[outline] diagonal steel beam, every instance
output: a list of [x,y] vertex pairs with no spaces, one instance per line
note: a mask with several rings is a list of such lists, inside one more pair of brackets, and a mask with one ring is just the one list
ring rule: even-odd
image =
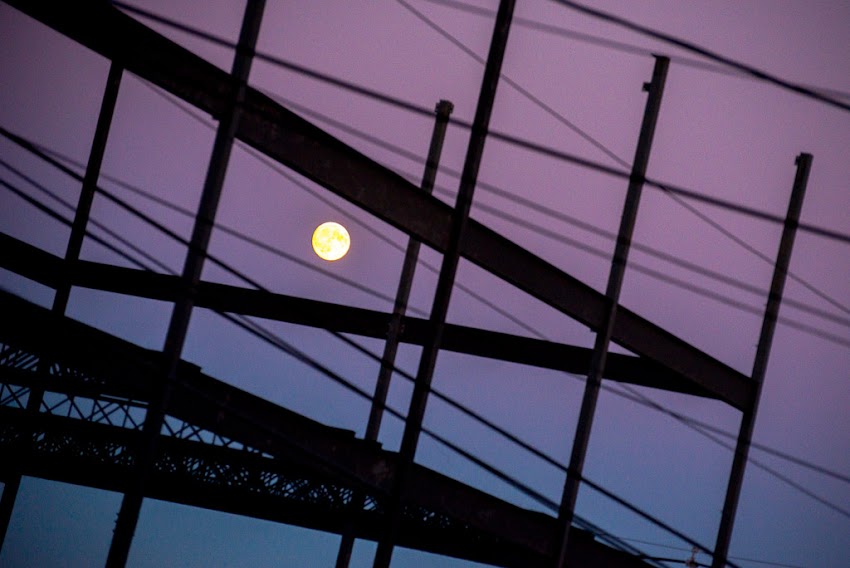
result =
[[[449,206],[429,196],[397,174],[371,160],[254,89],[248,88],[237,137],[276,161],[296,171],[437,250],[445,251],[448,241],[452,210]],[[9,0],[10,4],[107,58],[120,60],[127,69],[214,116],[222,116],[236,86],[228,74],[105,3],[79,4]],[[604,295],[470,218],[460,255],[527,293],[595,330],[602,328],[607,309]],[[748,408],[752,402],[751,379],[625,308],[620,306],[611,341],[677,372],[738,409]]]
[[[395,454],[354,436],[353,432],[329,427],[201,373],[198,367],[182,361],[169,415],[197,427],[263,452],[259,454],[239,450],[230,453],[219,447],[161,437],[160,458],[172,455],[175,445],[190,449],[196,458],[234,456],[226,459],[235,468],[264,461],[267,467],[295,468],[311,480],[323,480],[385,494],[394,476]],[[161,354],[138,346],[0,291],[0,312],[11,317],[0,319],[0,341],[59,362],[73,372],[62,379],[41,377],[31,370],[0,367],[0,383],[44,387],[56,392],[95,398],[119,399],[143,406],[158,396],[151,379],[159,374]],[[403,496],[411,514],[427,520],[429,512],[460,523],[454,537],[447,531],[431,532],[405,521],[405,529],[420,529],[419,533],[404,530],[399,544],[507,567],[543,566],[551,542],[553,517],[518,507],[417,464],[412,473],[412,488]],[[17,428],[38,421],[40,432],[47,434],[47,445],[54,439],[77,454],[41,453],[36,463],[29,462],[27,474],[118,491],[123,489],[130,464],[126,451],[115,451],[116,446],[129,449],[135,442],[138,430],[86,423],[82,420],[41,414],[36,418],[16,409],[0,409],[0,432],[0,478],[16,459],[14,446],[8,447],[10,426]],[[165,468],[144,487],[147,496],[296,524],[317,518],[325,520],[312,526],[321,530],[340,531],[342,518],[331,511],[296,511],[283,515],[278,506],[286,504],[244,493],[223,504],[215,490],[223,488],[220,480],[214,480],[211,492],[185,484],[191,472]],[[572,550],[571,566],[645,567],[640,558],[595,542],[590,534],[575,530],[580,545]],[[361,534],[363,538],[377,539],[379,526]],[[163,480],[162,473],[176,475]]]

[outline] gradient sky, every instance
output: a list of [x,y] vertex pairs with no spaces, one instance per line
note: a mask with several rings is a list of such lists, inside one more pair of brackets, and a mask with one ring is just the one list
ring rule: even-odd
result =
[[[648,176],[784,216],[800,151],[815,156],[801,220],[846,233],[850,231],[850,114],[762,83],[673,63],[669,71]],[[454,117],[472,120],[483,67],[396,1],[268,1],[257,49],[430,108],[443,98],[455,103]],[[586,465],[586,475],[703,543],[714,544],[732,453],[659,413],[602,391]],[[794,0],[735,2],[593,1],[594,5],[801,83],[850,92],[850,3]],[[363,221],[403,246],[404,234],[301,178],[298,182],[327,199],[323,202],[238,147],[231,159],[217,220],[324,269],[393,297],[403,255],[350,219]],[[848,326],[784,306],[780,315],[827,332],[838,340],[821,338],[783,324],[777,328],[754,440],[847,475],[850,470],[850,355]],[[0,125],[82,162],[88,155],[109,62],[0,3]],[[633,159],[653,58],[633,55],[514,25],[502,71],[629,163]],[[335,558],[339,536],[146,499],[129,561],[129,566],[330,566]],[[125,73],[102,170],[185,207],[196,208],[214,135],[138,78]],[[442,352],[433,385],[567,463],[583,382],[567,374]],[[318,420],[364,434],[369,404],[280,353],[259,343],[212,312],[196,309],[183,355],[211,375]],[[747,470],[730,555],[798,566],[846,566],[850,551],[850,520],[751,465]],[[118,494],[24,478],[0,566],[87,566],[103,564],[120,498]],[[609,231],[616,231],[625,193],[625,182],[489,140],[478,179]],[[749,376],[762,318],[628,270],[621,303]],[[655,189],[644,190],[634,240],[766,290],[773,269]],[[249,83],[424,157],[432,121],[256,61]],[[614,243],[477,188],[471,216],[599,290],[604,290],[610,262],[492,215],[493,207],[611,253]],[[275,291],[389,312],[391,303],[215,232],[210,251]],[[424,423],[553,499],[560,497],[564,474],[536,461],[433,399]],[[75,288],[67,315],[149,348],[161,349],[171,307],[163,303]],[[618,164],[502,82],[499,86],[491,127],[609,165]],[[495,302],[550,339],[591,347],[590,330],[462,260],[457,281]],[[850,302],[850,255],[847,245],[800,233],[790,270],[846,307]],[[373,388],[378,366],[319,330],[266,322],[289,341],[368,391]],[[515,15],[673,55],[689,55],[542,0],[519,0]],[[245,3],[133,0],[134,4],[236,41]],[[9,193],[2,193],[1,231],[62,256],[69,231]],[[618,536],[678,547],[687,546],[588,490],[581,491],[576,512]],[[423,437],[416,461],[525,507],[540,509],[532,500]],[[92,215],[180,270],[185,249],[98,197]],[[487,53],[493,19],[420,0],[409,3],[483,57]],[[643,388],[641,392],[669,409],[735,432],[741,414],[720,403]],[[776,254],[781,227],[696,203],[695,207],[772,259]],[[850,510],[850,486],[753,450],[754,457],[842,508]],[[448,321],[525,335],[530,332],[455,289]],[[354,244],[348,256],[330,266],[308,248],[314,226],[331,219],[346,223]],[[760,309],[766,298],[708,280],[635,250],[629,260]],[[74,202],[80,188],[2,140],[0,155]],[[423,167],[314,119],[356,149],[417,181]],[[231,51],[152,23],[154,28],[224,69],[231,66]],[[188,237],[192,221],[102,181],[122,196]],[[52,291],[0,269],[0,286],[47,306]],[[471,566],[467,563],[397,548],[393,566]],[[429,311],[437,276],[420,266],[413,288],[412,308]],[[449,127],[442,164],[459,171],[469,135]],[[850,316],[789,279],[785,295],[846,319]],[[81,255],[88,260],[128,264],[89,239]],[[402,423],[387,417],[380,438],[386,448],[398,449]],[[396,376],[389,404],[406,410],[411,389]],[[352,567],[370,566],[375,545],[357,541]],[[402,346],[398,366],[414,372],[420,349]],[[650,553],[688,558],[687,552],[634,543]],[[209,264],[204,279],[242,284]],[[457,179],[441,171],[436,184],[456,192]],[[423,246],[421,260],[438,267],[440,255]],[[25,185],[1,167],[0,177]],[[362,339],[376,353],[382,342]]]

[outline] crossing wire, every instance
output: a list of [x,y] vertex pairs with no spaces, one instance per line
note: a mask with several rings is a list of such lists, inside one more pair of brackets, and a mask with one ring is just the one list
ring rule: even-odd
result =
[[[286,353],[329,378],[360,397],[370,401],[374,400],[370,394],[245,316],[237,317],[217,311],[221,316]],[[422,427],[423,433],[547,508],[557,512],[558,505],[547,497],[496,467],[479,458],[429,428]],[[97,192],[178,242],[190,247],[190,243],[163,225],[104,189],[97,187]],[[642,557],[646,556],[641,551],[583,519],[578,519],[576,524],[587,529],[593,528],[599,538],[623,550]],[[73,223],[26,194],[0,177],[0,184],[40,210],[69,227]],[[644,518],[683,540],[711,554],[709,549],[633,505],[626,505]],[[258,289],[268,291],[258,283],[212,255],[204,253],[210,261]],[[123,258],[144,269],[151,270],[147,266],[95,236],[96,241]],[[384,403],[382,408],[396,418],[405,421],[405,414]],[[607,492],[614,499],[627,503],[624,499],[599,487],[597,491]],[[71,176],[83,178],[70,170],[66,170],[58,166]],[[325,330],[333,335],[346,339],[341,333]],[[166,271],[170,274],[176,273],[166,266]],[[377,355],[371,354],[376,359],[381,359]]]
[[[646,407],[666,414],[681,422],[686,422],[702,430],[734,439],[736,435],[704,422],[698,421],[675,412],[661,405],[626,385],[621,386],[629,390],[629,394],[613,388],[603,385],[603,389]],[[850,476],[844,475],[757,442],[752,442],[752,446],[764,452],[846,483],[850,484]],[[107,179],[129,191],[164,206],[185,216],[193,217],[192,212],[171,202],[107,174],[102,174],[103,178]],[[74,208],[32,178],[0,158],[0,164],[44,193],[68,207]],[[256,246],[277,252],[287,259],[294,256],[216,222],[215,227]],[[343,334],[338,338],[380,363],[381,359]],[[347,282],[338,275],[328,271],[321,271],[322,274],[338,281]],[[171,269],[149,255],[145,255],[148,260],[156,263],[169,273]],[[436,396],[452,406],[454,401],[444,397],[439,391],[433,391]],[[412,376],[401,369],[393,370],[408,380],[413,380]],[[125,244],[123,239],[115,233],[109,235]],[[473,417],[483,423],[488,422],[485,418],[478,416]],[[574,378],[581,380],[576,374],[566,373]],[[535,330],[543,339],[547,339],[545,335]],[[713,440],[724,447],[730,448],[719,441]],[[47,152],[55,155],[59,153],[47,150]],[[485,424],[489,427],[497,427],[493,424]]]
[[[171,237],[187,244],[186,241],[151,218],[107,192],[101,188],[97,188],[99,192],[107,196],[110,200],[126,209],[135,215],[140,217],[147,222],[151,224],[167,234]],[[583,481],[592,488],[600,492],[613,499],[624,506],[643,516],[646,514],[621,498],[611,493],[589,480],[583,478]],[[507,437],[516,443],[532,452],[541,456],[545,456],[542,452],[523,442],[518,438],[505,431],[496,425],[484,420],[483,423],[498,432]],[[42,153],[38,152],[36,148],[30,147],[29,149],[56,167],[68,174],[80,179],[83,178]],[[221,266],[235,275],[239,277],[255,287],[259,287],[259,284],[248,278],[214,258],[210,257],[211,261]],[[478,463],[480,460],[471,455],[469,459],[488,470],[493,466],[489,466],[485,463]],[[824,500],[823,502],[832,507],[839,512],[841,512],[847,516],[850,516],[850,514],[838,507],[828,503]],[[377,361],[381,360],[377,355],[373,354],[367,350],[362,349]],[[804,488],[797,486],[796,488],[801,489],[807,494],[818,499],[818,497],[811,492],[807,492]],[[770,473],[777,475],[775,472],[765,468],[756,461],[754,464],[761,467]],[[473,413],[469,415],[476,418],[476,414],[468,408],[464,412]],[[668,530],[676,531],[672,527],[668,527],[662,523],[662,527]],[[394,367],[393,369],[404,376],[404,372]],[[332,334],[337,335],[346,340],[342,335],[328,330]],[[499,478],[499,472],[490,471]],[[464,451],[459,448],[455,449],[464,455]],[[414,380],[412,376],[408,375],[408,380]],[[656,521],[651,516],[644,517]],[[511,479],[502,479],[510,483]],[[450,442],[448,447],[452,448]],[[551,461],[555,464],[558,464],[553,460]],[[13,140],[19,137],[12,137]],[[477,417],[481,421],[482,417]],[[564,466],[557,466],[562,468]]]
[[[578,135],[623,168],[629,168],[630,164],[601,142],[530,92],[508,76],[503,73],[500,78],[532,103]],[[679,205],[745,250],[758,257],[769,265],[773,266],[773,260],[715,221],[682,199],[677,191],[661,185],[656,188],[663,191]],[[438,24],[403,0],[395,1],[411,13],[426,25],[458,48],[481,65],[486,63],[483,58]],[[846,313],[850,314],[850,309],[818,290],[789,271],[789,276],[804,285],[811,291]]]
[[[496,432],[559,468],[564,468],[558,462],[482,416],[461,405],[455,407]],[[160,230],[173,239],[186,244],[184,239],[149,216],[108,192],[98,187],[97,190],[111,201]],[[750,458],[751,463],[834,510],[850,518],[850,512],[822,498],[781,474]],[[1,128],[0,131],[10,139],[72,177],[83,179],[80,175],[43,153],[31,143]],[[661,410],[711,439],[712,437],[689,423],[688,419],[666,409],[635,391],[631,391],[633,400],[643,400],[645,406],[653,407],[657,410]],[[263,289],[260,285],[211,255],[206,255],[215,263],[253,286]],[[358,345],[340,333],[325,330],[352,346]],[[358,346],[358,350],[380,362],[381,358],[368,350]],[[414,377],[393,366],[394,371],[410,381],[415,381]],[[572,374],[566,374],[577,379],[582,379]]]
[[[269,54],[257,51],[253,56],[268,63],[315,79],[425,117],[433,117],[432,109],[323,73]],[[732,201],[715,197],[697,191],[650,178],[644,177],[640,180],[648,187],[671,194],[774,224],[784,224],[784,217]],[[618,169],[500,131],[490,130],[487,136],[535,153],[624,180],[632,179],[631,172]],[[230,41],[190,26],[169,19],[145,10],[119,2],[114,4],[134,13],[219,45],[235,49],[236,45]],[[797,230],[846,244],[850,244],[850,234],[808,223],[799,222]],[[450,124],[471,130],[471,122],[450,117]]]
[[[647,48],[586,33],[560,26],[516,16],[512,20],[513,25],[524,27],[537,31],[570,39],[633,55],[648,57],[655,57],[659,52]],[[756,81],[761,81],[759,79],[736,69],[721,65],[712,64],[701,60],[674,55],[668,55],[671,61],[679,65],[732,77],[736,77]],[[423,0],[426,2],[485,17],[495,17],[496,12],[490,9],[476,6],[455,0]],[[850,99],[850,92],[814,85],[802,85],[812,90],[843,99]]]
[[[392,247],[403,252],[404,247],[365,222],[324,197],[261,153],[241,142],[237,142],[241,148],[298,187],[337,211]],[[751,314],[761,315],[763,310],[647,267],[634,261],[630,266],[635,270],[653,278]],[[768,291],[636,242],[635,249],[685,269],[763,297]],[[476,208],[547,237],[602,258],[609,258],[608,253],[495,208],[479,203]],[[615,234],[535,203],[485,182],[478,182],[484,190],[611,240],[617,239]],[[425,160],[413,153],[347,126],[326,116],[285,100],[299,110],[423,165]],[[216,225],[225,233],[325,275],[332,274],[224,225]],[[779,316],[779,323],[845,347],[850,347],[850,340],[784,316]],[[462,284],[458,284],[458,288],[481,303],[539,338],[545,338],[539,331]],[[783,304],[850,328],[850,320],[816,308],[792,298],[783,298]],[[193,213],[109,175],[102,176],[126,189],[191,218]],[[145,86],[208,128],[215,128],[211,123],[142,80]],[[364,289],[361,284],[340,278],[343,282],[383,300],[388,300],[387,295]],[[41,145],[42,150],[80,168],[81,163]],[[437,185],[434,192],[449,196],[455,195],[450,189]],[[420,260],[423,267],[436,274],[439,268]],[[444,172],[458,178],[461,173],[446,167]],[[424,309],[410,308],[420,315],[425,314]],[[416,176],[399,171],[403,175],[412,180]]]

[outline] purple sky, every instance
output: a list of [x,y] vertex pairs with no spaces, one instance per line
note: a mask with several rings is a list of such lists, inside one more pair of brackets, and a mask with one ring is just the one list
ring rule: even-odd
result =
[[[784,216],[800,151],[815,155],[802,221],[847,233],[850,229],[850,114],[768,85],[673,63],[669,71],[648,176]],[[443,98],[455,103],[454,117],[472,120],[483,68],[397,2],[268,1],[257,49],[430,108]],[[732,454],[666,416],[603,391],[600,399],[585,474],[702,542],[713,545]],[[594,5],[801,83],[850,92],[850,4],[785,0],[774,2],[609,2]],[[308,182],[345,215],[310,195],[238,147],[232,155],[217,221],[392,297],[403,255],[346,217],[359,218],[403,246],[405,235]],[[780,314],[843,339],[844,345],[781,324],[777,329],[754,440],[842,473],[850,472],[850,355],[848,327],[785,306]],[[0,3],[0,125],[83,162],[87,158],[109,62]],[[629,163],[633,156],[645,100],[640,86],[651,77],[652,60],[514,25],[502,71]],[[129,566],[331,566],[339,536],[146,500]],[[102,171],[191,209],[197,206],[214,132],[194,121],[134,76],[124,76]],[[568,459],[583,383],[567,374],[442,352],[433,384],[566,463]],[[183,355],[209,374],[323,422],[364,433],[369,405],[287,357],[264,346],[209,311],[196,309]],[[747,471],[730,555],[801,566],[845,566],[850,553],[850,521],[751,465]],[[26,478],[0,565],[87,566],[103,563],[120,495]],[[606,230],[617,231],[625,182],[489,140],[478,179]],[[749,376],[762,318],[628,270],[621,299],[622,304]],[[773,269],[665,196],[647,187],[638,216],[635,241],[765,289]],[[431,132],[431,121],[257,61],[249,83],[424,157]],[[477,188],[471,216],[599,290],[604,290],[610,263],[490,214],[492,207],[611,253],[613,243]],[[392,304],[215,232],[210,250],[276,292],[389,311]],[[564,475],[524,454],[432,399],[425,424],[554,499],[559,499]],[[161,349],[170,312],[167,304],[75,288],[68,315],[147,347]],[[616,163],[502,82],[497,94],[491,127],[612,166]],[[592,347],[590,330],[462,260],[457,279],[552,339]],[[792,272],[847,307],[850,302],[850,256],[847,245],[800,233],[791,263]],[[268,322],[286,339],[367,390],[372,390],[378,367],[319,330]],[[668,55],[691,56],[542,0],[519,1],[515,16],[642,46]],[[137,5],[236,41],[244,2],[133,1]],[[2,193],[0,230],[61,255],[69,232],[9,193]],[[686,546],[604,499],[583,489],[576,511],[617,536],[673,546]],[[523,506],[540,508],[528,498],[423,437],[416,461]],[[409,3],[483,57],[487,52],[493,20],[420,0]],[[177,270],[185,250],[104,201],[96,198],[93,217],[125,233]],[[776,254],[781,227],[699,204],[693,206],[772,259]],[[735,432],[741,414],[720,403],[643,388],[640,392],[675,411]],[[754,451],[752,456],[843,508],[850,508],[849,485]],[[529,332],[455,289],[448,321],[525,335]],[[325,220],[341,220],[352,234],[352,251],[330,266],[316,258],[308,246],[314,227]],[[766,299],[704,278],[635,250],[629,260],[760,309]],[[79,187],[0,140],[0,154],[73,201]],[[422,167],[328,125],[314,121],[370,157],[418,180]],[[233,53],[152,23],[155,29],[227,70]],[[51,291],[0,270],[0,286],[49,306]],[[126,193],[120,194],[188,237],[192,221]],[[437,276],[420,265],[410,304],[428,312]],[[441,164],[460,171],[468,135],[450,127]],[[466,566],[471,564],[398,549],[393,566]],[[791,279],[785,296],[840,316],[850,317]],[[125,265],[124,261],[88,239],[83,258]],[[390,450],[399,447],[401,423],[387,417],[380,438]],[[411,389],[396,377],[389,403],[405,410]],[[374,544],[358,542],[352,566],[371,566]],[[402,346],[398,366],[414,372],[420,349]],[[208,265],[203,278],[237,284],[233,278]],[[688,553],[640,544],[647,552],[686,558]],[[458,180],[441,171],[436,184],[456,191]],[[439,267],[439,254],[423,246],[422,260]],[[381,341],[360,340],[378,353]],[[0,176],[23,184],[4,169]]]

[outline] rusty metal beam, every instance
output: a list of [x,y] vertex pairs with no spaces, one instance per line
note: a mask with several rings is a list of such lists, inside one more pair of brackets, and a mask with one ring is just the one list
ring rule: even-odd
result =
[[[448,242],[452,211],[449,206],[425,194],[399,175],[373,161],[254,89],[247,89],[244,111],[236,136],[263,153],[439,251],[445,251]],[[217,118],[226,111],[236,85],[228,74],[105,3],[62,3],[9,0],[10,4],[107,58],[120,60],[127,69]],[[595,330],[601,328],[607,310],[604,295],[474,220],[470,220],[461,249],[461,255],[507,282]],[[752,405],[752,380],[624,307],[619,307],[611,341],[678,373],[740,410]]]

